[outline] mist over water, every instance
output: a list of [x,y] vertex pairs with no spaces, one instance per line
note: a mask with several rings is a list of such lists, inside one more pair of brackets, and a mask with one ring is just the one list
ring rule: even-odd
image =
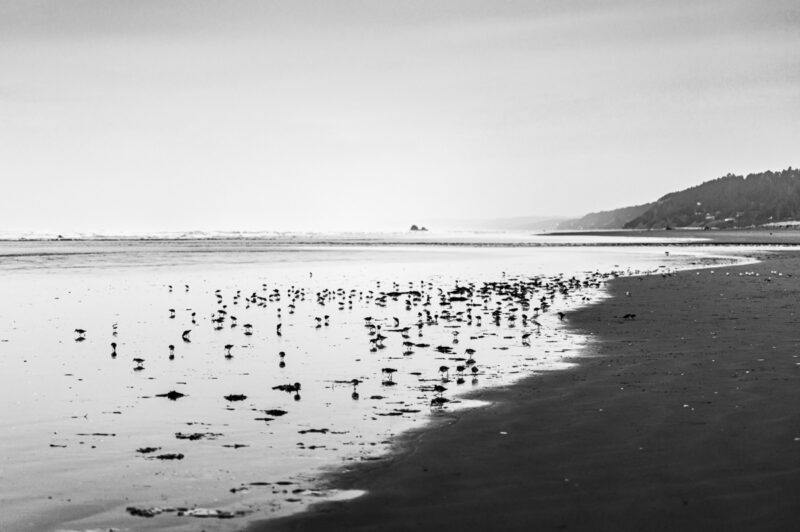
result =
[[[524,247],[524,242],[475,236],[420,244],[375,237],[344,241],[325,237],[300,246],[294,238],[274,241],[96,242],[0,242],[0,352],[5,368],[0,374],[0,455],[4,456],[0,494],[2,528],[20,530],[113,527],[193,530],[198,522],[190,516],[228,512],[242,519],[202,521],[207,530],[242,527],[243,519],[288,513],[331,493],[316,492],[315,478],[325,470],[385,453],[394,434],[422,424],[438,411],[430,403],[437,396],[448,398],[447,409],[467,407],[458,395],[477,388],[508,383],[533,373],[565,367],[565,358],[577,356],[586,339],[568,332],[555,316],[600,295],[601,290],[589,287],[552,298],[552,310],[537,318],[541,325],[508,319],[510,303],[498,294],[443,305],[442,295],[461,287],[553,279],[583,278],[596,272],[666,271],[693,261],[691,248],[665,255],[659,247]],[[373,350],[368,322],[381,326],[385,347]],[[131,515],[126,508],[170,509],[150,519]],[[476,372],[455,370],[474,356]],[[302,383],[299,392],[275,390],[275,386]],[[489,317],[495,308],[505,309],[498,325]],[[157,396],[172,391],[185,395],[175,400]],[[86,329],[85,340],[76,341],[75,329]],[[467,317],[469,312],[484,316],[480,323]],[[386,292],[419,292],[390,297]],[[448,390],[438,393],[432,389],[437,383]],[[438,319],[426,320],[426,310]]]

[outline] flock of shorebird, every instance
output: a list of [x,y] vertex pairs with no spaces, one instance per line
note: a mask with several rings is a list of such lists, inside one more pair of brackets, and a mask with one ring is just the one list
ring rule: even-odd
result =
[[[373,307],[381,317],[367,316],[363,318],[369,352],[374,353],[387,349],[388,334],[399,334],[402,340],[402,355],[411,356],[415,349],[430,349],[435,353],[447,355],[454,366],[442,365],[438,366],[437,384],[423,387],[423,391],[433,393],[429,403],[432,408],[440,408],[450,401],[443,394],[448,390],[444,385],[455,379],[456,384],[463,384],[468,374],[475,379],[481,372],[474,347],[467,347],[462,354],[456,351],[462,327],[471,326],[472,330],[485,331],[492,327],[519,328],[519,343],[529,347],[531,336],[541,332],[540,316],[551,310],[557,299],[576,295],[587,300],[584,289],[600,287],[607,278],[618,276],[620,272],[593,272],[581,278],[562,276],[507,277],[504,273],[500,281],[460,284],[445,288],[428,281],[409,282],[405,289],[395,282],[390,290],[382,290],[378,281],[375,290],[322,289],[315,291],[293,285],[283,290],[262,284],[259,290],[244,294],[238,289],[227,302],[221,289],[215,290],[216,309],[208,318],[214,330],[239,327],[239,320],[232,312],[233,308],[273,308],[277,314],[275,336],[282,336],[282,316],[295,314],[298,305],[306,301],[316,303],[318,308],[334,311],[352,311],[354,304]],[[447,344],[433,346],[420,340],[426,328],[449,328],[451,339]],[[183,342],[190,343],[192,331],[199,327],[197,313],[188,309],[191,328],[185,329],[180,337]],[[300,399],[301,383],[276,384],[273,389],[290,393],[296,400]],[[397,367],[381,367],[381,384],[393,387]],[[402,307],[413,318],[404,324],[399,317],[389,316],[389,305]],[[330,326],[331,315],[322,313],[311,322],[316,329]],[[338,382],[352,385],[352,399],[359,399],[358,386],[364,381],[355,378]],[[224,359],[233,359],[235,344],[225,344],[223,354]],[[144,370],[144,358],[132,358],[135,372]],[[241,324],[244,336],[253,336],[254,324]],[[81,342],[86,339],[87,330],[77,328],[75,341]],[[169,361],[175,358],[175,345],[167,345]],[[280,368],[284,368],[286,353],[282,350],[278,354]],[[117,357],[117,342],[111,341],[111,357]],[[168,319],[176,319],[177,313],[173,307],[167,310]],[[117,323],[112,324],[112,336],[117,338]],[[566,315],[560,311],[556,314],[562,321]],[[184,285],[184,290],[189,293],[190,285]],[[173,292],[173,285],[167,285],[169,292]],[[471,341],[483,336],[470,336]]]

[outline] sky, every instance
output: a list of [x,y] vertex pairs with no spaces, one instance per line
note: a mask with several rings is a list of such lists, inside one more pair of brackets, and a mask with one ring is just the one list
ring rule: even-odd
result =
[[0,0],[0,231],[128,233],[198,230],[400,230],[429,220],[578,215],[645,202],[729,173],[741,174],[800,166],[800,4],[795,0],[444,1],[430,0],[231,0]]

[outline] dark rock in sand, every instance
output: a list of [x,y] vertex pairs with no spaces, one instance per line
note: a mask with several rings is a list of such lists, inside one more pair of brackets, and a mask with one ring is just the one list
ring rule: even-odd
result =
[[155,507],[151,508],[147,508],[127,507],[126,510],[130,515],[140,517],[151,518],[162,513],[167,510],[161,508]]

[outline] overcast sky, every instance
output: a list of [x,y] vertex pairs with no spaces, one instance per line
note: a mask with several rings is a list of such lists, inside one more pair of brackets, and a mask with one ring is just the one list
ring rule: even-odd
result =
[[0,231],[127,232],[201,229],[246,230],[405,229],[410,223],[439,218],[484,218],[532,215],[572,215],[650,201],[663,194],[732,172],[745,173],[800,165],[800,4],[795,0],[644,1],[454,1],[74,0],[0,0]]

